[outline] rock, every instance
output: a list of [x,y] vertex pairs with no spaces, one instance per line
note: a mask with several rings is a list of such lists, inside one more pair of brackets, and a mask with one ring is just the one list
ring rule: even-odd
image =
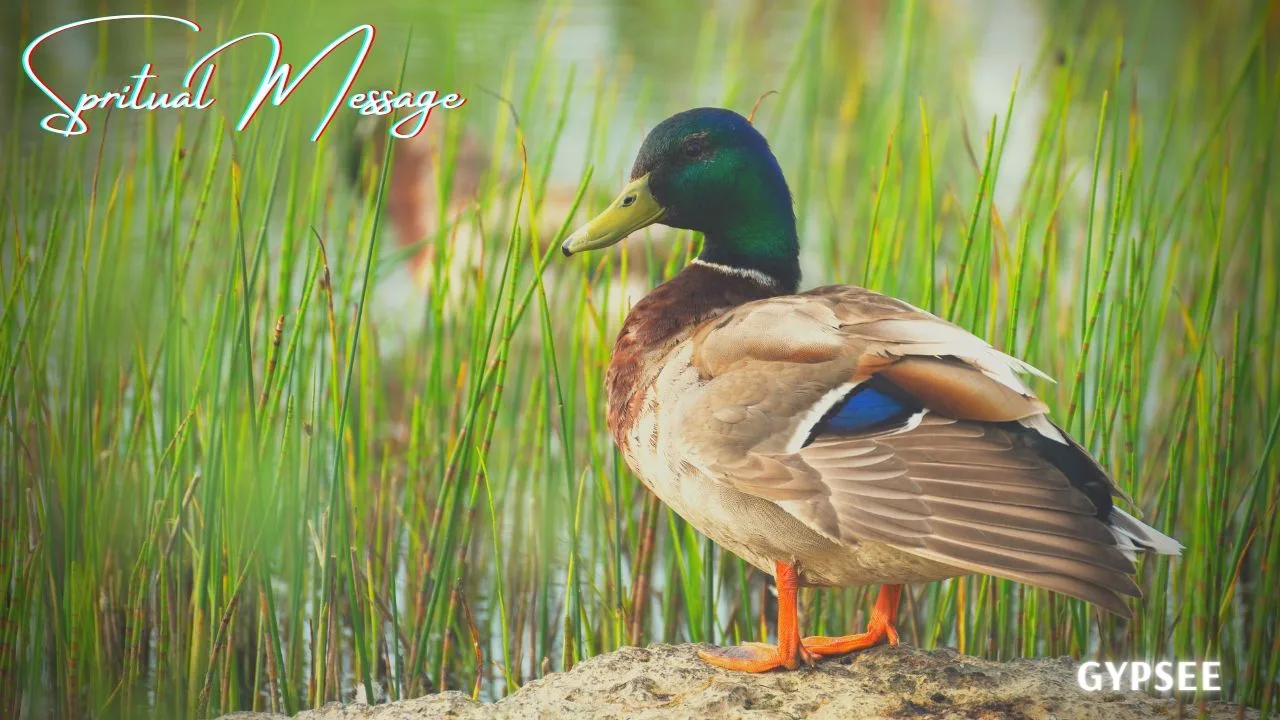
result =
[[[729,672],[707,666],[695,656],[696,646],[655,645],[648,648],[629,647],[586,661],[567,673],[556,673],[529,683],[509,697],[493,704],[479,703],[455,692],[373,706],[332,704],[296,715],[294,720],[419,720],[427,718],[509,718],[513,720],[551,718],[661,718],[670,717],[771,719],[776,718],[954,718],[1008,720],[1134,719],[1195,717],[1199,708],[1189,704],[1179,710],[1179,700],[1131,692],[1086,692],[1076,685],[1077,661],[1067,658],[997,662],[961,655],[949,649],[929,651],[904,646],[880,647],[797,671],[751,675]],[[1208,718],[1258,718],[1258,712],[1215,701],[1204,708]],[[283,720],[277,715],[235,713],[219,720]]]

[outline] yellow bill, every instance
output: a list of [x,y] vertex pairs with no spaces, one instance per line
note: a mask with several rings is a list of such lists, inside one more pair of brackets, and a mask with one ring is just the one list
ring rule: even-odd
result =
[[614,201],[603,212],[570,235],[562,245],[562,251],[565,256],[584,251],[607,247],[615,244],[634,232],[661,220],[667,212],[653,197],[649,188],[649,177],[647,174],[628,184]]

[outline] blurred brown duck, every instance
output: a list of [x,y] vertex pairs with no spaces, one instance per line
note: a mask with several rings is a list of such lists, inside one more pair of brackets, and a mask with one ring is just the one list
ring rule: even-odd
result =
[[[700,231],[705,237],[701,255],[633,307],[618,337],[607,377],[608,427],[633,471],[658,497],[709,538],[776,578],[779,596],[776,646],[754,644],[703,652],[704,659],[724,668],[760,672],[898,640],[894,627],[902,584],[982,573],[1065,593],[1122,616],[1131,614],[1125,598],[1141,595],[1132,578],[1138,552],[1178,554],[1182,545],[1115,506],[1118,488],[1094,459],[1047,416],[1048,410],[1019,376],[1043,374],[960,328],[899,300],[852,286],[829,286],[797,294],[800,277],[795,217],[786,181],[765,140],[745,118],[726,109],[703,108],[680,113],[654,127],[639,151],[628,185],[607,209],[568,238],[561,249],[567,255],[612,245],[653,222]],[[798,586],[851,586],[875,583],[882,587],[865,632],[841,637],[801,637],[797,614]]]
[[[438,117],[429,122],[420,134],[412,138],[393,140],[391,168],[384,194],[385,210],[396,244],[402,247],[414,246],[434,236],[439,229],[438,194],[438,160],[449,119]],[[445,217],[450,226],[456,225],[468,206],[472,204],[491,170],[491,159],[472,133],[464,129],[459,134]],[[348,181],[359,190],[366,191],[377,183],[393,119],[375,116],[363,118],[356,124],[347,148],[346,167]],[[415,281],[421,282],[428,278],[435,254],[435,245],[427,242],[412,258],[412,268]],[[454,257],[469,264],[478,253],[479,238],[461,244]]]

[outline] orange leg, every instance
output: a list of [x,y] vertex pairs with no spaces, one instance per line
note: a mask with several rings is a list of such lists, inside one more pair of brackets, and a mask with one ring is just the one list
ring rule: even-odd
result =
[[889,644],[896,645],[900,641],[895,625],[902,585],[882,585],[868,622],[867,632],[840,637],[811,636],[802,639],[802,645],[805,650],[819,656],[840,655],[868,648],[887,640]]
[[776,566],[776,578],[778,593],[777,645],[753,643],[698,652],[699,657],[710,664],[727,669],[748,672],[765,672],[781,667],[793,670],[799,667],[801,661],[811,665],[817,656],[806,651],[801,641],[797,609],[798,574],[794,565],[778,562]]

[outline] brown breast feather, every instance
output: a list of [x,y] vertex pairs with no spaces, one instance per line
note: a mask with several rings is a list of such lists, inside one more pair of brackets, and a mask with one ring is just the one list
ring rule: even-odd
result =
[[657,287],[633,307],[618,335],[606,377],[607,423],[611,433],[620,446],[625,446],[625,439],[639,412],[645,390],[655,377],[668,353],[689,336],[704,322],[742,304],[777,295],[776,290],[753,279],[729,274],[698,264],[690,264],[669,281]]

